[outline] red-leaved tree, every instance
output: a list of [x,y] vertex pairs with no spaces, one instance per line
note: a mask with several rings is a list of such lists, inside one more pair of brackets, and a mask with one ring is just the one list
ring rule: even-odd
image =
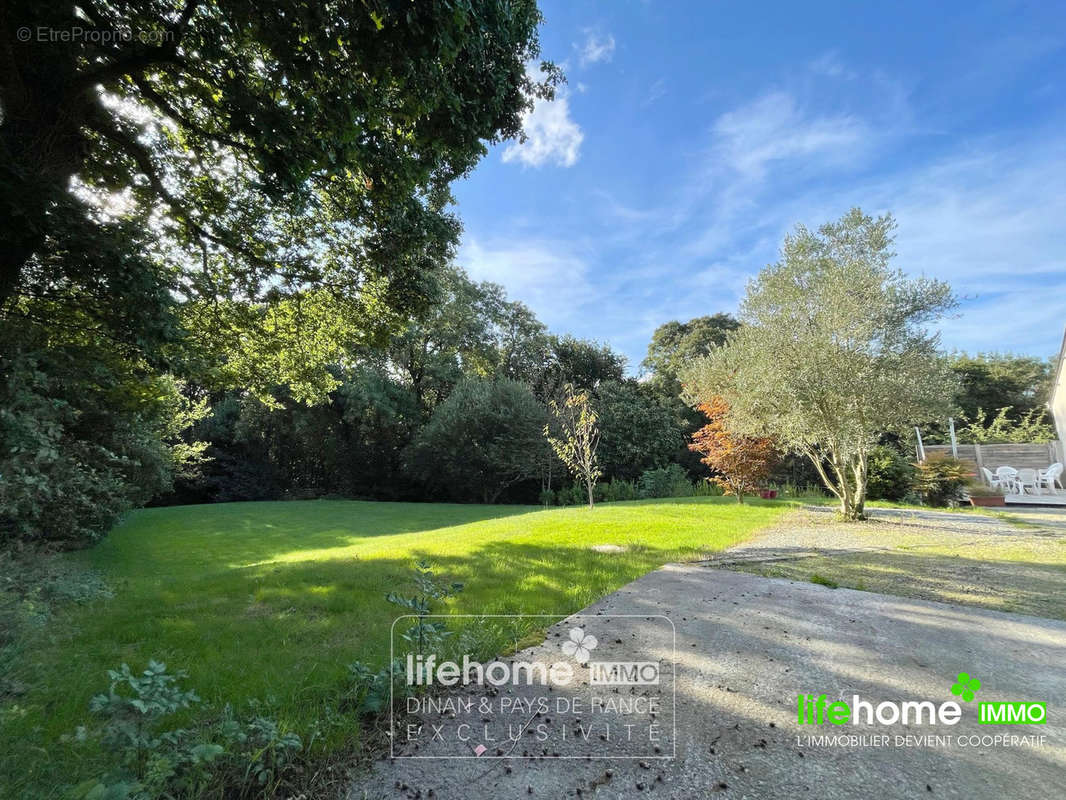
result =
[[734,494],[742,504],[744,494],[754,492],[769,473],[776,459],[776,453],[771,439],[766,437],[740,436],[730,432],[726,423],[729,407],[721,397],[715,396],[697,406],[709,419],[709,423],[693,434],[689,449],[702,455],[701,461],[717,473],[710,479],[723,488],[726,494]]

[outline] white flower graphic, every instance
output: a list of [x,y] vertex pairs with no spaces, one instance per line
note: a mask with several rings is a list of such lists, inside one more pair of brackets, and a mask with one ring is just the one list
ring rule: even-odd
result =
[[590,634],[586,634],[583,628],[575,627],[570,630],[569,640],[561,644],[561,648],[565,654],[572,657],[581,664],[585,664],[591,656],[590,651],[596,648],[598,644],[597,638]]

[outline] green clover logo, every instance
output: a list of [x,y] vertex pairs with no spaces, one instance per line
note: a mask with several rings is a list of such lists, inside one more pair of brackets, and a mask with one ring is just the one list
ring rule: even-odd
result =
[[981,685],[980,681],[976,678],[971,678],[966,672],[960,672],[957,677],[957,682],[952,685],[951,689],[951,693],[957,696],[961,696],[965,702],[969,702],[973,700],[976,692],[980,689]]

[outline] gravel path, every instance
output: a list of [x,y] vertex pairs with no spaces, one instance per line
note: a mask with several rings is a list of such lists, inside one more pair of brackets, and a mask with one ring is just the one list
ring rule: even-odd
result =
[[805,554],[814,555],[821,551],[862,551],[885,550],[886,534],[890,537],[903,533],[933,536],[1016,535],[1019,530],[1000,518],[975,514],[917,510],[871,509],[868,521],[844,524],[835,519],[835,507],[808,506],[787,516],[779,523],[762,531],[755,537],[732,548],[705,562],[712,565],[720,565],[753,558],[769,558],[775,555],[799,557]]
[[959,603],[1066,620],[1066,511],[1038,510],[987,515],[916,510],[874,509],[870,521],[847,524],[836,522],[830,509],[809,507],[786,517],[781,523],[703,563],[710,566],[741,570],[772,577],[782,577],[910,597]]

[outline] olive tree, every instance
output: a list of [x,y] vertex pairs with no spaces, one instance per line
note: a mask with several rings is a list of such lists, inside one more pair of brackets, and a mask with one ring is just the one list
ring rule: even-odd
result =
[[809,457],[828,489],[839,499],[841,515],[848,520],[864,519],[868,454],[883,432],[902,430],[948,413],[955,385],[950,369],[938,351],[939,336],[927,328],[954,306],[955,300],[947,284],[928,278],[909,278],[891,265],[895,222],[890,214],[873,218],[856,209],[813,232],[801,225],[785,238],[779,261],[765,268],[749,285],[738,315],[742,324],[724,346],[692,364],[684,376],[686,399],[696,404],[718,394],[729,405],[729,427],[741,434],[772,436],[779,444]]

